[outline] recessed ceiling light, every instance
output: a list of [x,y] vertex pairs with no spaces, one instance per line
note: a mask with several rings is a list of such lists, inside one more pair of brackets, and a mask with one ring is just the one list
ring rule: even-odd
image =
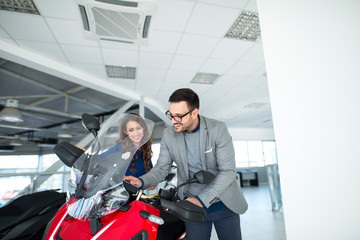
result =
[[258,14],[258,13],[255,12],[243,11],[240,15],[236,20],[230,29],[226,34],[225,37],[227,38],[231,38],[250,41],[257,41],[261,36]]
[[0,3],[0,10],[4,10],[16,12],[33,14],[37,15],[41,15],[40,14],[32,0],[1,0]]
[[132,79],[136,79],[136,68],[134,67],[116,66],[106,65],[106,69],[108,77],[113,78],[119,78]]
[[213,84],[220,76],[219,74],[209,73],[204,73],[200,72],[196,74],[192,80],[191,83],[211,84]]

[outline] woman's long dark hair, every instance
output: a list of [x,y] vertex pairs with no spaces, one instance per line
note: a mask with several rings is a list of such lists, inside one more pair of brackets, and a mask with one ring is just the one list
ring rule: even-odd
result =
[[[122,150],[124,151],[128,151],[132,152],[132,151],[136,150],[134,145],[127,134],[125,133],[126,129],[127,123],[131,121],[135,121],[138,122],[143,129],[143,139],[149,139],[148,141],[141,146],[139,150],[141,156],[143,160],[143,164],[145,172],[151,171],[149,165],[151,161],[152,150],[151,149],[152,139],[147,125],[144,119],[137,114],[133,113],[130,113],[125,116],[123,120],[122,120],[118,129],[119,137],[116,141],[116,143],[120,142],[124,143],[122,145]],[[135,153],[135,154],[131,161],[129,168],[130,171],[133,172],[136,170],[132,167],[134,167],[135,163],[135,159],[137,158],[137,153]]]

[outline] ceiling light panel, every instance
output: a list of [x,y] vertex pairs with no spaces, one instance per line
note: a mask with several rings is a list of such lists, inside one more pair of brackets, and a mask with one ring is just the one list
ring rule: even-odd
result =
[[119,78],[132,79],[136,79],[136,68],[132,67],[114,66],[110,65],[106,65],[106,70],[108,77],[113,78]]
[[246,11],[243,11],[232,26],[225,36],[227,38],[231,38],[250,41],[257,41],[261,36],[259,21],[258,13]]
[[191,83],[196,83],[209,84],[213,84],[220,76],[219,74],[209,73],[202,73],[200,72],[196,74],[192,80]]
[[27,13],[31,14],[40,15],[40,14],[32,0],[1,0],[0,3],[0,10],[15,11],[13,12]]

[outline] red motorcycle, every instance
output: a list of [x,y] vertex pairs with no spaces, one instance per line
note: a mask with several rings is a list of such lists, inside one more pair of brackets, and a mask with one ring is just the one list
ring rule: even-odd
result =
[[[85,152],[74,146],[65,142],[58,144],[53,150],[65,164],[72,168],[67,193],[67,201],[58,211],[47,227],[43,239],[57,240],[94,239],[128,239],[135,240],[176,239],[185,238],[185,230],[183,221],[204,222],[207,216],[204,209],[187,201],[180,201],[177,196],[177,191],[183,184],[177,188],[173,188],[169,190],[161,190],[157,194],[145,195],[143,191],[128,183],[122,181],[129,164],[137,149],[124,148],[124,140],[116,143],[118,136],[118,127],[121,122],[129,114],[119,114],[115,113],[101,128],[97,119],[91,115],[83,114],[83,125],[96,137]],[[200,171],[187,184],[194,182],[203,183],[210,183],[214,177],[211,173]],[[139,149],[150,137],[153,124],[150,120],[144,120],[148,134],[144,134]]]

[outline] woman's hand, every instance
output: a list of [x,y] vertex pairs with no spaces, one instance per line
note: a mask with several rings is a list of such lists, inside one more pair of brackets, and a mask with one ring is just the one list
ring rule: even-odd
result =
[[131,184],[139,188],[142,187],[142,183],[141,180],[135,177],[131,176],[124,176],[124,181],[128,181]]

